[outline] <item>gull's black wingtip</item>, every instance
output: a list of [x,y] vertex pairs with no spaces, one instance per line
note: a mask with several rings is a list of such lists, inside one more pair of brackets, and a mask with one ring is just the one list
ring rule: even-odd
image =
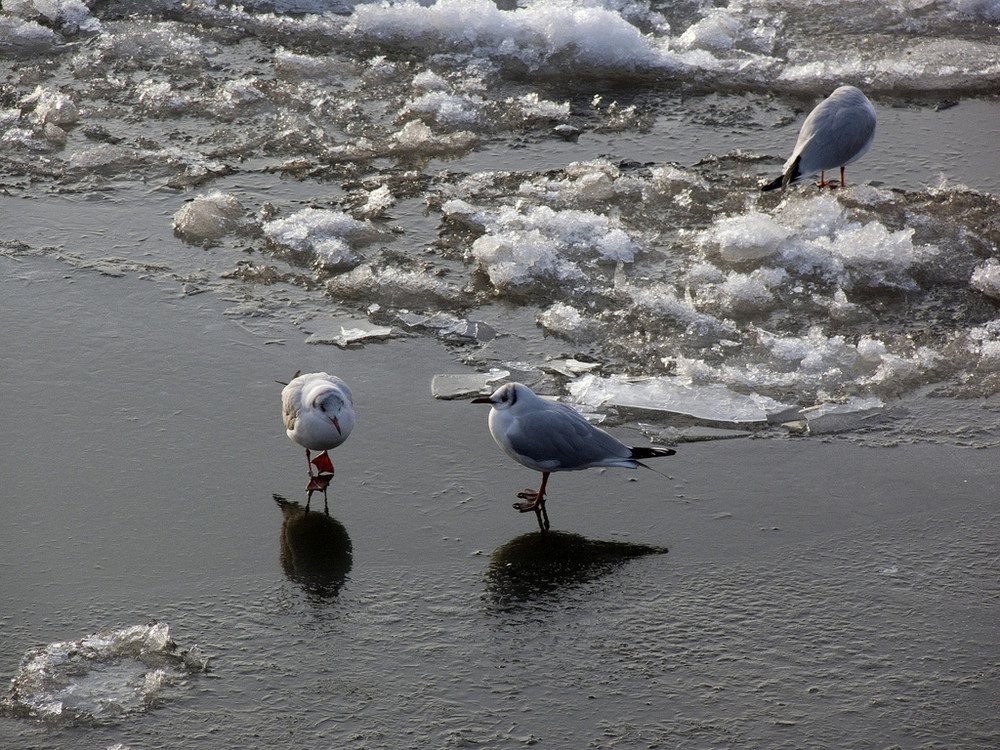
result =
[[761,186],[760,189],[762,192],[769,191],[779,188],[783,187],[784,179],[784,175],[780,175],[780,176],[770,182],[766,184]]
[[668,448],[650,447],[632,447],[631,459],[638,459],[670,456],[675,455],[676,451]]

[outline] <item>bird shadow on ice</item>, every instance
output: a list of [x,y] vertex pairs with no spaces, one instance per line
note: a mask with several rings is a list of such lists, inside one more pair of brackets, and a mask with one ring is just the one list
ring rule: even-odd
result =
[[628,542],[591,540],[577,534],[557,531],[527,533],[517,537],[499,547],[492,553],[486,574],[488,599],[497,610],[513,608],[520,604],[557,596],[560,592],[596,579],[611,572],[633,558],[666,553],[668,548]]
[[308,510],[298,502],[290,501],[278,494],[272,496],[282,511],[283,520],[281,529],[279,558],[282,569],[289,579],[303,588],[308,595],[323,598],[336,597],[347,578],[352,566],[353,556],[351,539],[344,525],[324,511]]

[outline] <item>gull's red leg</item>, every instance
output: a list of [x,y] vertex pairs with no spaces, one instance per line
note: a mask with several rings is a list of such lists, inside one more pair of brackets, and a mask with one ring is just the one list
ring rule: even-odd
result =
[[327,473],[332,474],[334,473],[334,468],[328,454],[328,451],[324,450],[311,461],[312,465],[315,465],[319,473],[323,474]]
[[528,489],[522,492],[518,493],[518,497],[523,498],[527,502],[520,503],[516,503],[512,506],[520,512],[525,512],[534,511],[541,530],[546,531],[549,527],[549,521],[545,507],[545,499],[544,494],[547,482],[549,476],[549,472],[543,472],[541,484],[537,491]]
[[841,165],[840,170],[840,187],[845,187],[845,167]]
[[[333,475],[333,467],[326,450],[319,454],[312,460],[310,451],[306,448],[307,463],[309,474],[309,480],[307,484],[307,502],[305,512],[309,511],[312,492],[322,491],[324,495],[324,503],[325,509],[328,515],[327,488]],[[314,475],[312,467],[315,464],[319,473]]]

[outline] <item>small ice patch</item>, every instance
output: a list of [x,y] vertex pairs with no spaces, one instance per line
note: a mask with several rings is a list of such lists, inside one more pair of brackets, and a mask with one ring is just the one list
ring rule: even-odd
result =
[[80,32],[98,32],[102,30],[102,25],[92,14],[87,5],[80,0],[3,0],[3,13],[29,20],[44,19],[47,25],[54,26],[65,34],[74,34]]
[[29,55],[42,53],[50,49],[59,41],[59,37],[54,31],[35,22],[7,16],[0,16],[0,49],[7,49],[23,55]]
[[510,376],[510,372],[506,370],[493,369],[488,373],[458,374],[439,374],[432,376],[431,389],[434,398],[444,400],[457,399],[489,394],[503,381]]
[[417,153],[425,155],[434,155],[465,151],[473,147],[477,140],[476,134],[467,130],[463,130],[441,135],[435,134],[430,127],[419,119],[413,119],[408,122],[396,133],[390,139],[389,147],[393,153]]
[[381,215],[389,208],[395,204],[395,198],[388,186],[383,185],[369,192],[365,204],[357,210],[358,214],[368,218],[376,217]]
[[878,397],[852,397],[841,403],[826,403],[804,409],[800,413],[801,418],[805,420],[810,434],[826,434],[844,432],[858,429],[875,417],[881,415],[884,409],[884,403]]
[[59,126],[71,125],[77,122],[79,115],[79,111],[74,101],[69,95],[39,86],[33,93],[21,99],[18,104],[22,111],[30,111],[32,120],[39,124],[53,124]]
[[1000,319],[995,319],[980,326],[976,326],[970,329],[967,335],[967,350],[978,359],[977,368],[994,372],[1000,369]]
[[541,281],[578,279],[586,276],[577,263],[584,262],[613,261],[632,262],[637,246],[615,219],[588,211],[572,210],[556,211],[546,205],[532,208],[503,207],[497,211],[484,210],[474,213],[475,218],[483,223],[487,233],[473,242],[472,253],[495,287],[500,291]]
[[1000,299],[1000,261],[994,258],[990,258],[985,262],[975,268],[970,280],[970,285],[977,291],[989,297],[996,299]]
[[741,30],[740,21],[727,9],[712,9],[705,17],[695,23],[682,33],[676,41],[677,46],[682,49],[729,49],[734,46],[735,41]]
[[173,215],[173,229],[175,234],[187,242],[194,244],[203,244],[215,241],[237,228],[244,217],[244,208],[235,196],[216,190],[206,194],[200,194]]
[[793,229],[783,226],[770,216],[757,211],[752,211],[746,214],[720,218],[710,227],[698,236],[698,243],[704,247],[712,247],[717,249],[723,260],[732,263],[760,260],[777,254],[782,243],[792,235]]
[[169,688],[179,685],[188,675],[206,671],[209,661],[196,646],[188,650],[179,650],[170,637],[168,623],[158,622],[143,626],[134,626],[93,634],[77,641],[52,643],[47,646],[29,650],[22,659],[20,669],[11,682],[10,694],[0,705],[4,713],[16,716],[56,721],[112,723],[127,715],[148,710],[164,697]]
[[307,208],[288,217],[264,223],[264,235],[278,247],[299,254],[314,254],[317,267],[328,270],[342,269],[358,263],[353,248],[362,247],[379,238],[382,234],[368,222],[359,221],[340,211]]
[[[448,125],[475,125],[480,118],[484,103],[481,98],[453,94],[442,91],[429,91],[406,103],[403,108],[401,114],[405,116],[417,114],[431,117],[438,123]],[[415,130],[418,126],[411,126],[411,130]]]
[[536,321],[545,331],[573,341],[584,341],[591,340],[594,336],[593,324],[581,314],[579,310],[572,306],[561,302],[556,302],[538,315]]

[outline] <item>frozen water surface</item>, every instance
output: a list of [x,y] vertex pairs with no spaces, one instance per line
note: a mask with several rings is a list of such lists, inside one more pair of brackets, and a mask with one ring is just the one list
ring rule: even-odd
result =
[[[0,718],[3,747],[304,746],[703,746],[997,746],[995,472],[989,451],[1000,445],[1000,163],[997,158],[1000,6],[996,1],[718,2],[407,0],[385,3],[17,0],[0,11],[0,196],[5,307],[3,384],[13,429],[4,430],[3,675],[14,678],[27,649],[155,619],[220,654],[218,670],[114,726],[76,727]],[[582,472],[553,479],[551,509],[566,565],[549,567],[509,502],[538,476],[504,460],[466,396],[490,390],[500,378],[522,380],[543,394],[574,403],[624,438],[690,442],[655,472]],[[279,427],[275,382],[302,368],[335,370],[357,385],[359,429],[338,452],[331,516],[312,525],[296,504],[306,467]],[[858,85],[872,98],[880,123],[871,151],[847,170],[848,188],[760,194],[759,183],[777,174],[810,107],[842,82]],[[772,440],[705,440],[747,434]]]

